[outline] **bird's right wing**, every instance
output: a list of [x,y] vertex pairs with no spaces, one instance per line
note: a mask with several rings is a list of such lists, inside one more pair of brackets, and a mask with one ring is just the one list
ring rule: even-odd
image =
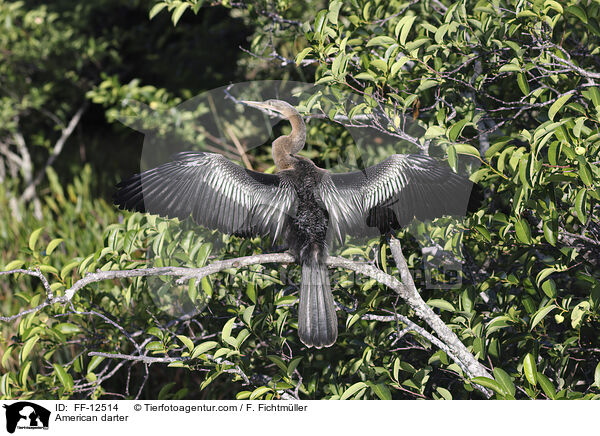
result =
[[195,222],[207,228],[219,230],[226,233],[247,236],[263,236],[269,234],[274,240],[281,237],[287,217],[293,214],[296,202],[296,193],[290,183],[277,175],[261,173],[242,168],[218,154],[198,152],[183,152],[175,155],[174,160],[134,176],[118,184],[114,199],[115,204],[127,209],[156,214],[166,217],[185,219],[191,215]]
[[363,236],[371,236],[379,232],[385,232],[405,226],[415,217],[420,220],[431,219],[444,215],[461,215],[465,213],[472,185],[470,181],[453,172],[448,166],[438,163],[435,159],[421,155],[407,155],[397,154],[376,165],[355,172],[339,174],[332,173],[324,178],[320,195],[328,210],[330,217],[330,229],[337,240],[343,243],[344,235]]

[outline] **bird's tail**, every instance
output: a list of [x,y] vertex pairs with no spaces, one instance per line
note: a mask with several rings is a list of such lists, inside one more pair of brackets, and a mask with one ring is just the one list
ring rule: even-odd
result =
[[312,259],[302,263],[302,277],[300,295],[298,329],[299,338],[306,346],[319,348],[331,346],[336,341],[338,332],[337,327],[337,318],[327,268],[324,263]]

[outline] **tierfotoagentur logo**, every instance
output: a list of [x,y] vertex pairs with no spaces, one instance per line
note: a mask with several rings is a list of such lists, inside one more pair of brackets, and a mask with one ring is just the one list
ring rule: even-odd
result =
[[47,430],[49,427],[50,411],[43,407],[34,403],[25,401],[21,401],[10,405],[2,405],[5,409],[6,423],[6,428],[9,433],[14,433],[16,429],[30,430],[41,429]]

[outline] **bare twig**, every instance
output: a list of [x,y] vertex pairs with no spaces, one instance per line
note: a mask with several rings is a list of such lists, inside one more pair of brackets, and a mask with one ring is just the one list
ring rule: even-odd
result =
[[87,106],[87,101],[78,109],[71,119],[66,127],[62,130],[61,135],[55,144],[44,166],[38,172],[35,178],[33,179],[26,180],[27,185],[21,197],[21,201],[30,201],[35,195],[35,190],[37,186],[41,181],[45,175],[48,167],[52,166],[57,157],[59,156],[63,149],[66,142],[71,135],[78,124]]
[[226,124],[226,130],[228,135],[234,143],[239,154],[246,167],[247,168],[252,170],[253,168],[251,163],[247,156],[246,151],[233,131],[233,130],[229,124]]

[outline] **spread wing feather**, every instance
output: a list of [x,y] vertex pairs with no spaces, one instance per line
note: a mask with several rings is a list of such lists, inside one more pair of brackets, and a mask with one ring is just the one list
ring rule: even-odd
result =
[[217,229],[226,233],[247,236],[271,234],[274,240],[282,236],[286,220],[291,214],[296,202],[296,194],[291,183],[277,175],[260,173],[242,168],[218,154],[197,152],[183,152],[175,155],[174,160],[134,176],[118,184],[114,199],[115,204],[127,209],[157,214],[166,217],[185,219],[191,215],[195,222],[208,228]]
[[405,226],[415,217],[420,220],[432,219],[444,215],[464,215],[473,183],[456,174],[446,165],[442,165],[432,158],[421,155],[404,155],[398,154],[391,156],[383,162],[360,171],[338,174],[331,173],[325,178],[319,193],[330,214],[330,229],[337,240],[343,242],[345,234],[361,236],[387,232]]

